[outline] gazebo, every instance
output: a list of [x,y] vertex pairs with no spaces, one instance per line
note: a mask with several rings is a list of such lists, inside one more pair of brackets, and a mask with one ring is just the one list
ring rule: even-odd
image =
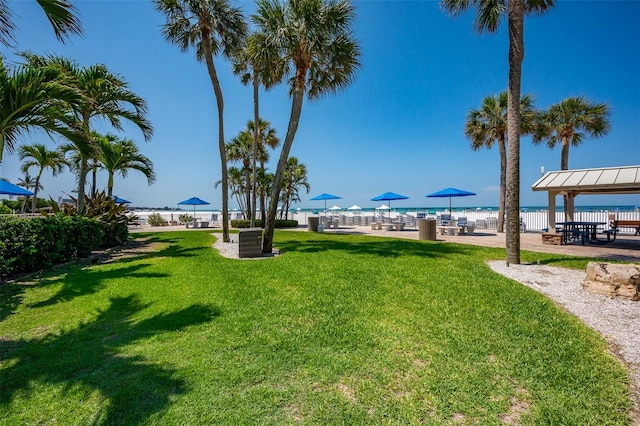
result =
[[565,170],[548,172],[532,185],[532,191],[548,191],[548,226],[549,232],[554,232],[556,207],[555,199],[556,195],[567,195],[567,203],[565,215],[567,221],[573,221],[574,203],[575,196],[583,194],[595,195],[602,194],[635,194],[640,193],[640,165],[629,166],[572,170]]

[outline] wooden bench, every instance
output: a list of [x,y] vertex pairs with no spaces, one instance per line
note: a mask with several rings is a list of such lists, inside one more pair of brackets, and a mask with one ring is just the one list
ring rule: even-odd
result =
[[449,226],[441,225],[436,227],[440,234],[441,235],[445,235],[445,234],[448,230],[452,230],[453,234],[457,236],[458,235],[459,235],[462,229],[462,227],[458,226]]
[[611,224],[611,227],[616,229],[621,228],[635,228],[635,233],[636,235],[640,235],[640,221],[636,220],[613,220]]

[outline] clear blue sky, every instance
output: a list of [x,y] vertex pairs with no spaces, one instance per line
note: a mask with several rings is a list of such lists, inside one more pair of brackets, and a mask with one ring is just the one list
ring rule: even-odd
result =
[[[477,196],[455,201],[460,206],[494,206],[498,204],[499,156],[496,149],[472,152],[462,130],[467,112],[480,106],[483,98],[506,89],[508,36],[504,22],[500,33],[478,35],[472,31],[472,12],[455,20],[441,12],[438,1],[357,1],[354,32],[362,47],[362,66],[353,84],[341,93],[303,105],[301,121],[291,153],[307,166],[311,190],[298,207],[318,208],[322,202],[308,200],[324,191],[342,196],[339,205],[378,206],[369,199],[388,190],[409,196],[410,200],[393,202],[393,207],[444,206],[443,200],[425,198],[426,194],[451,186],[475,192]],[[86,34],[60,45],[35,1],[10,1],[19,28],[17,49],[66,56],[86,66],[101,62],[127,79],[132,90],[147,100],[155,134],[147,144],[138,129],[129,126],[121,136],[135,140],[143,153],[153,160],[158,181],[149,188],[144,177],[132,172],[126,180],[116,179],[114,192],[140,206],[176,207],[178,202],[195,195],[210,202],[213,209],[221,207],[221,191],[213,186],[220,177],[215,100],[204,64],[165,41],[160,31],[165,18],[147,1],[75,1]],[[640,1],[560,1],[546,16],[525,19],[526,48],[521,91],[534,95],[538,107],[545,108],[570,96],[583,96],[593,101],[607,103],[611,109],[611,131],[603,139],[585,140],[582,146],[570,149],[569,168],[586,168],[640,164]],[[521,205],[546,205],[546,193],[533,193],[530,188],[540,175],[541,165],[548,171],[560,169],[560,150],[532,145],[528,137],[521,138]],[[235,136],[252,116],[252,92],[232,75],[227,61],[216,59],[225,100],[225,139]],[[261,94],[261,116],[272,123],[284,139],[291,104],[284,86]],[[42,195],[56,197],[75,188],[75,177],[68,171],[59,177],[44,175]],[[577,205],[640,204],[639,195],[577,197]],[[16,155],[6,155],[1,174],[15,183],[22,176]],[[44,142],[56,146],[45,135],[25,136],[24,143]],[[253,2],[238,3],[249,14],[253,9]],[[106,186],[106,176],[100,176],[99,186]],[[275,170],[276,153],[270,169]],[[11,57],[9,48],[2,51]]]

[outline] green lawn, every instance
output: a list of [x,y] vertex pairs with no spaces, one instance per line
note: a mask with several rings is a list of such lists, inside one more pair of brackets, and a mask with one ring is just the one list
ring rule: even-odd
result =
[[[156,244],[155,251],[109,264],[67,266],[26,284],[2,284],[0,391],[0,424],[33,424],[270,424],[528,424],[583,425],[628,424],[630,404],[626,370],[609,354],[604,340],[537,292],[492,272],[484,260],[504,258],[504,250],[452,244],[357,236],[287,232],[276,232],[276,246],[286,254],[266,260],[241,261],[223,258],[211,248],[214,238],[207,232],[182,232],[139,235]],[[585,268],[587,260],[525,252],[522,259]]]

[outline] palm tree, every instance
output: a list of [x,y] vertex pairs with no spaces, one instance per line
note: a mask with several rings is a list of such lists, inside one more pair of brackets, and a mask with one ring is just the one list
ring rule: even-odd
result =
[[166,15],[167,22],[163,27],[163,33],[166,39],[175,44],[184,52],[195,46],[197,61],[205,61],[216,99],[218,116],[218,144],[221,163],[222,188],[223,242],[229,242],[228,205],[228,174],[225,147],[223,112],[224,108],[223,96],[214,61],[214,56],[220,54],[229,59],[240,49],[247,32],[247,24],[240,9],[231,6],[227,0],[154,0],[157,9]]
[[[507,121],[507,103],[508,97],[507,92],[502,92],[496,96],[489,96],[484,99],[480,109],[472,110],[468,113],[465,125],[465,134],[471,141],[471,149],[476,150],[484,148],[490,149],[497,142],[500,158],[500,195],[497,230],[499,232],[504,232],[504,217],[506,205],[506,183],[507,161],[506,147]],[[520,107],[521,113],[521,134],[528,134],[532,132],[536,121],[536,112],[533,106],[533,97],[525,94],[521,99]]]
[[445,11],[456,17],[473,7],[477,8],[474,23],[474,29],[480,33],[485,31],[496,32],[505,13],[508,17],[509,41],[509,60],[507,118],[508,125],[507,134],[508,145],[507,176],[507,218],[506,241],[506,263],[520,264],[520,227],[519,223],[520,201],[519,193],[520,179],[520,93],[522,62],[524,58],[524,14],[542,14],[554,5],[554,0],[494,0],[490,1],[482,0],[441,0],[441,5]]
[[[52,26],[56,36],[61,42],[65,42],[68,37],[72,34],[82,35],[82,27],[79,19],[76,14],[77,10],[68,0],[37,0],[37,2],[42,9]],[[2,0],[0,3],[0,43],[8,47],[12,46],[15,40],[15,35],[16,27],[12,20],[12,15],[7,0]]]
[[258,48],[267,52],[266,57],[279,59],[278,64],[286,64],[273,70],[272,79],[277,82],[289,76],[289,92],[292,99],[292,104],[289,123],[276,170],[266,222],[263,244],[263,251],[272,252],[274,227],[279,194],[281,189],[289,155],[299,122],[305,94],[311,101],[344,88],[350,84],[359,66],[360,48],[352,35],[351,28],[355,15],[352,5],[347,0],[291,0],[282,3],[278,0],[258,0],[256,13],[252,19],[262,37]]
[[98,167],[108,172],[107,194],[108,198],[113,196],[114,175],[118,172],[123,178],[127,177],[129,170],[133,170],[141,173],[146,177],[149,185],[151,185],[155,182],[156,178],[153,168],[153,164],[151,160],[139,152],[138,148],[134,142],[128,139],[119,139],[116,135],[108,134],[97,138],[99,150],[98,163]]
[[599,138],[605,136],[610,129],[609,112],[608,106],[603,103],[593,103],[582,97],[570,97],[552,106],[540,116],[540,124],[534,135],[533,141],[536,145],[545,142],[548,147],[553,149],[557,144],[561,144],[561,159],[560,166],[561,170],[568,170],[569,150],[570,146],[577,147],[582,143],[585,135],[592,138]]
[[[262,119],[259,119],[257,127],[258,131],[256,151],[256,159],[260,164],[260,170],[264,175],[265,171],[265,165],[269,160],[270,155],[267,148],[275,149],[279,145],[280,141],[276,134],[276,129],[271,127],[270,122]],[[254,207],[256,204],[256,199],[259,193],[261,218],[264,219],[266,216],[266,193],[259,191],[258,187],[256,186],[255,191],[255,195],[252,194]],[[253,120],[250,120],[247,125],[247,130],[251,129],[255,129]],[[256,177],[256,185],[260,183]]]
[[54,176],[63,171],[66,161],[63,153],[59,150],[49,150],[45,145],[36,143],[32,145],[22,145],[19,149],[18,155],[20,160],[27,160],[22,163],[21,171],[28,175],[28,172],[31,167],[37,167],[37,172],[34,184],[34,194],[32,202],[32,212],[35,212],[36,206],[36,200],[38,191],[41,187],[40,181],[42,174],[45,169],[51,169],[52,175]]
[[[35,179],[27,173],[26,173],[23,178],[19,179],[18,186],[24,187],[25,189],[29,190],[37,188],[38,190],[43,189],[43,185],[36,185]],[[24,213],[26,209],[26,204],[29,196],[23,196],[23,202],[21,208],[21,213]],[[36,199],[34,194],[33,199]]]
[[300,200],[299,191],[300,187],[305,188],[307,193],[310,191],[310,186],[307,180],[307,169],[305,164],[299,162],[296,157],[289,157],[287,164],[287,169],[285,173],[280,200],[286,220],[288,217],[288,212],[292,203],[302,201]]
[[249,131],[241,131],[238,135],[225,145],[226,154],[229,161],[241,161],[243,166],[241,170],[244,174],[245,190],[244,188],[245,194],[246,218],[251,218],[252,216],[251,211],[256,209],[252,207],[251,198],[252,178],[251,173],[252,153],[255,140]]
[[[561,159],[560,166],[561,170],[568,170],[569,152],[570,146],[579,146],[583,141],[585,135],[592,138],[598,138],[606,135],[610,128],[608,105],[601,103],[593,103],[582,97],[570,97],[552,106],[540,116],[539,125],[534,135],[533,142],[539,144],[545,141],[548,147],[553,149],[557,144],[561,144]],[[567,221],[570,216],[567,194],[563,197],[565,217]]]
[[[244,193],[246,185],[245,177],[245,173],[242,169],[235,167],[229,167],[228,173],[229,179],[229,187],[231,191],[231,195],[235,198],[238,205],[243,212],[243,216],[247,219],[246,212],[246,198]],[[222,180],[219,180],[214,183],[214,187],[218,188],[222,182]]]
[[[261,126],[263,122],[260,118],[259,107],[259,89],[261,82],[267,90],[274,85],[273,76],[281,73],[274,71],[279,66],[283,66],[284,61],[277,62],[278,58],[270,58],[265,56],[270,52],[259,48],[263,42],[264,35],[259,33],[254,33],[247,37],[243,48],[238,51],[234,57],[233,68],[234,74],[239,75],[242,83],[246,85],[252,82],[253,94],[253,99],[254,119],[249,122],[253,130],[252,163],[252,186],[251,191],[253,208],[250,215],[251,226],[255,227],[256,186],[257,162],[258,152],[260,148],[262,127]],[[264,219],[264,206],[261,207],[262,216]]]
[[22,135],[36,128],[49,132],[59,132],[63,127],[60,120],[69,104],[76,102],[80,99],[80,94],[73,87],[74,81],[54,66],[40,66],[20,65],[10,69],[5,68],[0,56],[0,166],[5,151],[12,153],[17,142]]
[[145,101],[129,89],[126,80],[110,71],[105,65],[100,64],[87,67],[80,67],[74,62],[63,58],[51,56],[46,57],[30,54],[23,55],[32,66],[55,66],[74,80],[75,88],[80,92],[81,96],[79,100],[73,103],[64,118],[65,129],[60,131],[76,148],[80,156],[80,163],[78,169],[78,211],[84,212],[86,176],[89,170],[89,160],[97,155],[97,150],[95,142],[92,137],[91,126],[93,120],[104,119],[113,127],[118,130],[123,130],[122,121],[124,119],[136,125],[143,133],[145,140],[149,140],[153,133],[152,126],[146,117],[147,113],[147,106]]

